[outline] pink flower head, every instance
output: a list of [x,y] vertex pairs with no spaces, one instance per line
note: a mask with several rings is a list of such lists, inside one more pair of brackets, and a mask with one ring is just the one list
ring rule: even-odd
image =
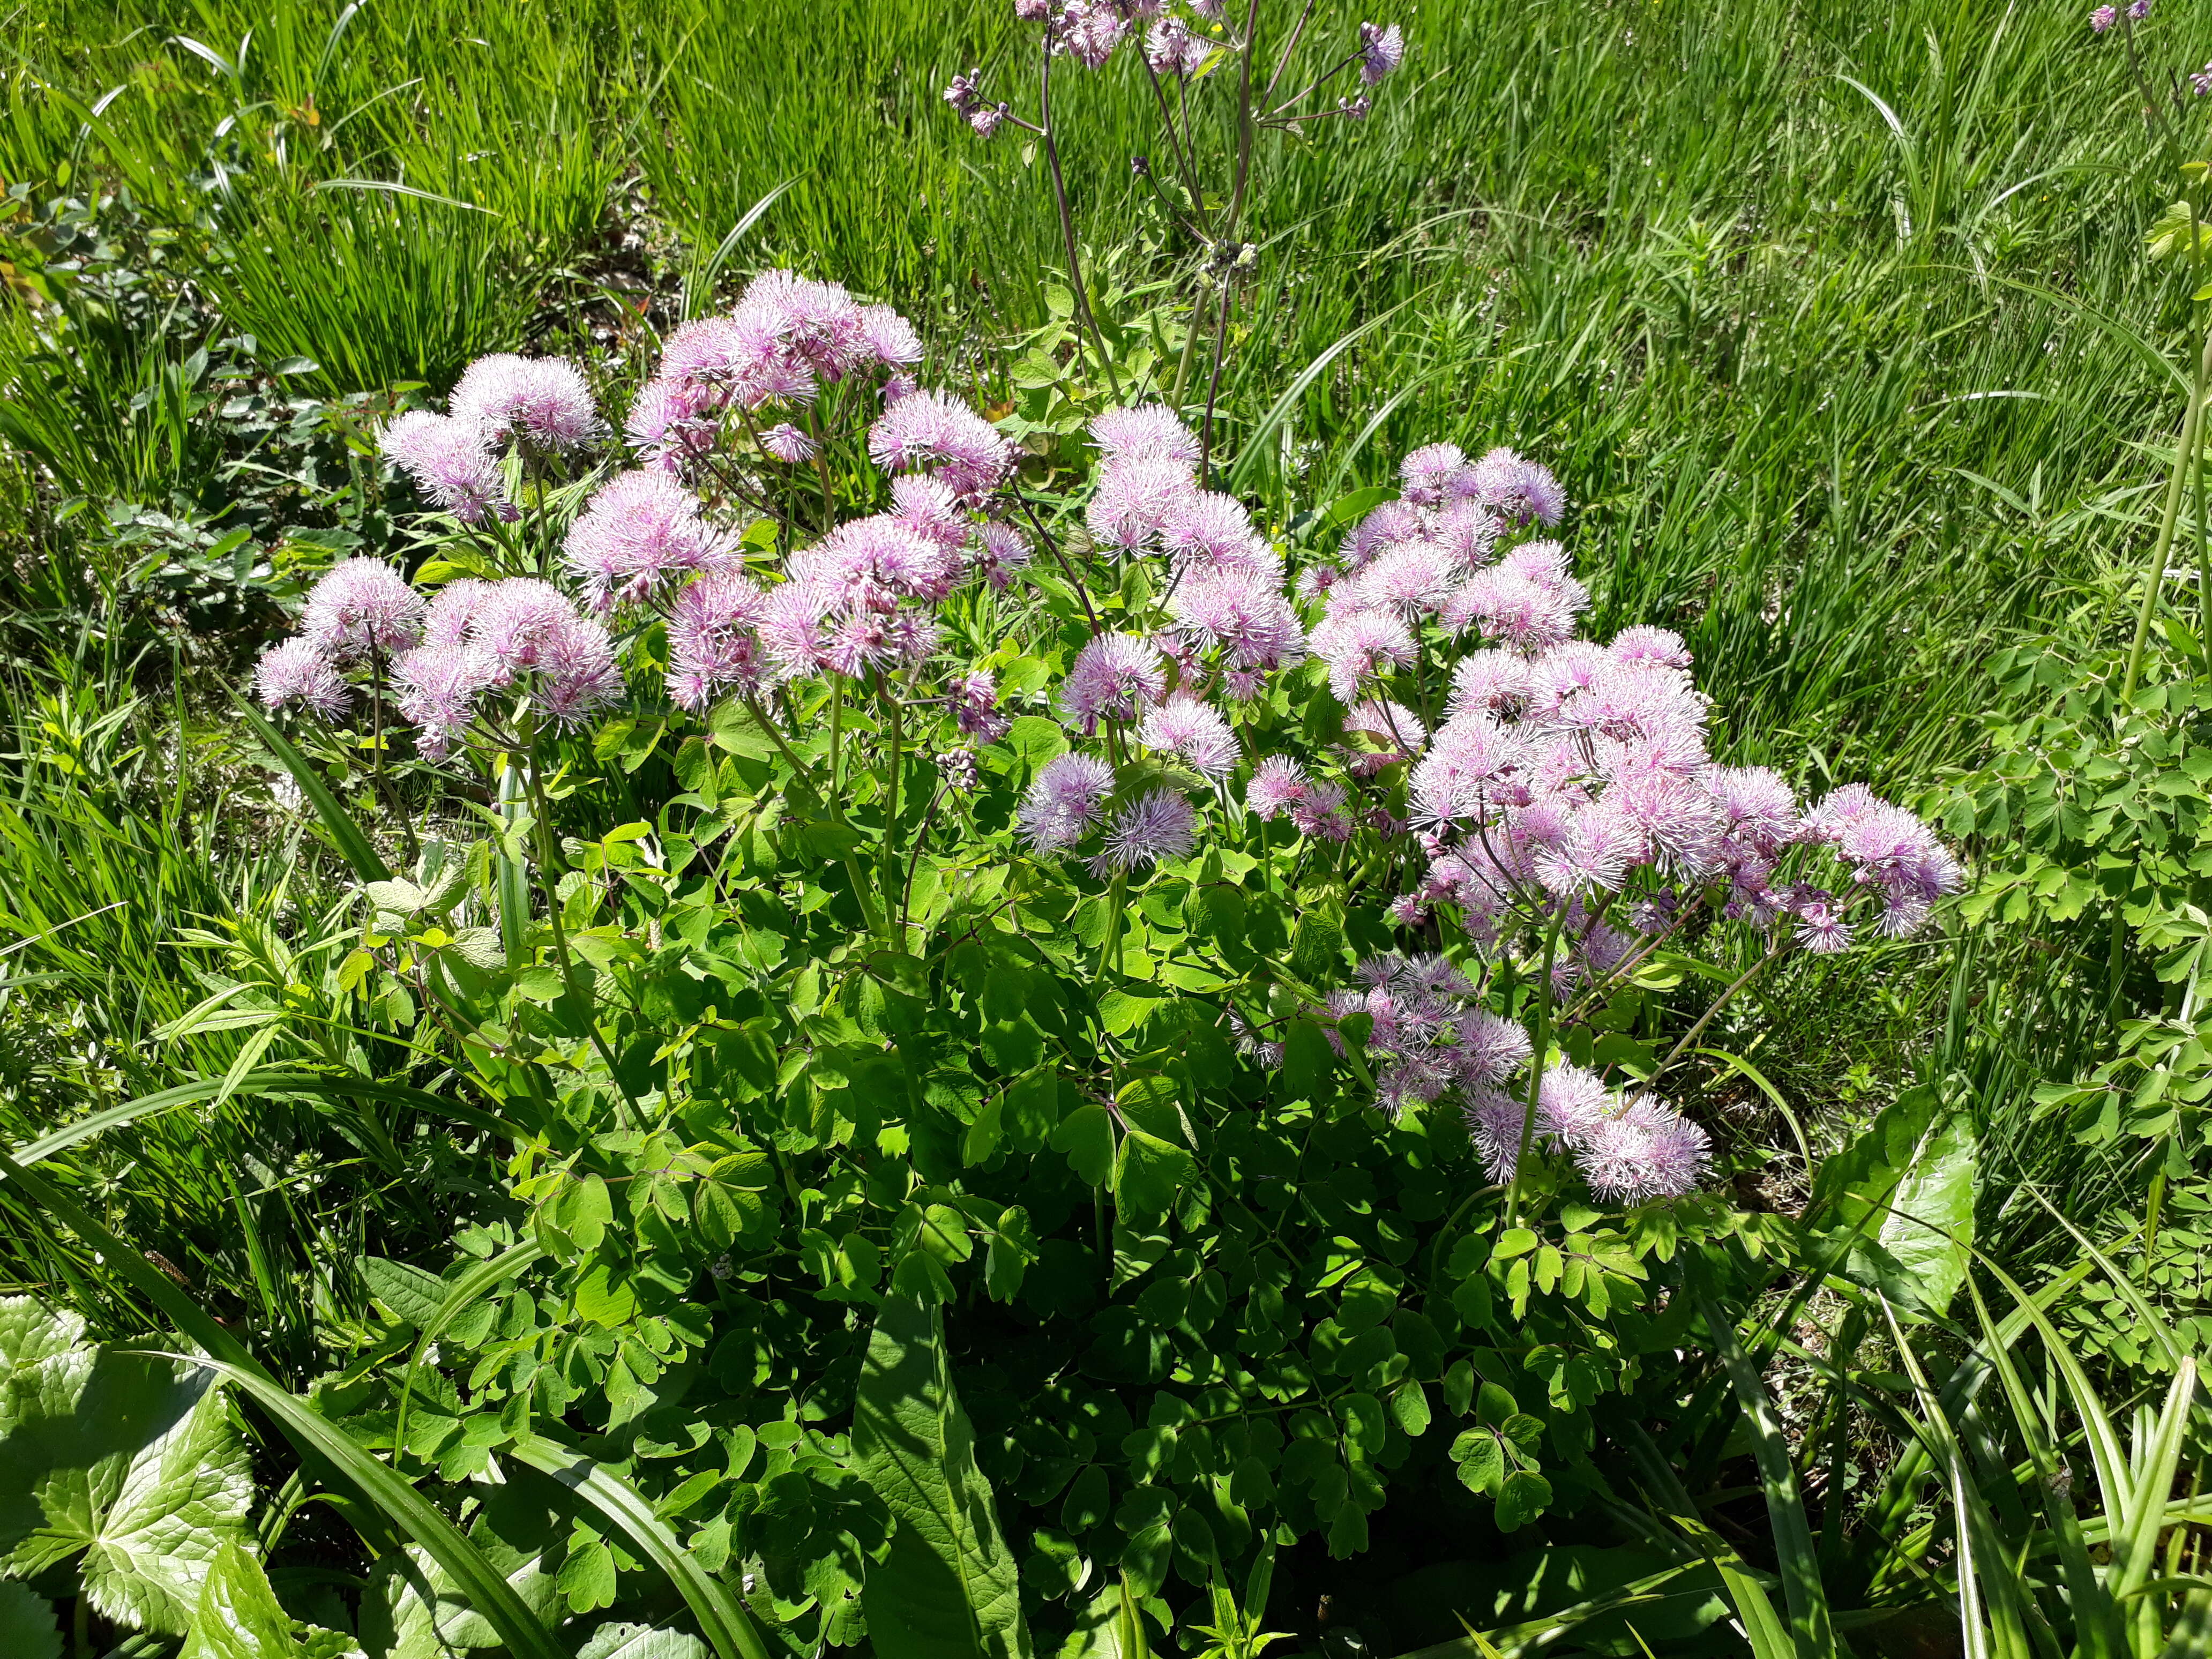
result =
[[1194,34],[1182,19],[1171,15],[1160,18],[1152,24],[1146,40],[1146,54],[1152,69],[1159,75],[1191,76],[1202,68],[1212,49],[1210,43]]
[[628,441],[643,452],[650,462],[667,471],[680,467],[684,461],[710,453],[720,437],[719,418],[725,399],[720,390],[692,382],[662,377],[648,382],[636,395],[624,424]]
[[758,435],[759,447],[774,459],[789,465],[800,465],[811,460],[817,452],[817,446],[810,436],[797,426],[787,422],[775,424],[762,429]]
[[870,429],[869,454],[880,465],[907,472],[933,467],[939,477],[962,496],[977,496],[994,489],[1011,469],[1013,452],[1005,437],[965,404],[939,392],[915,392],[891,404]]
[[1086,509],[1085,524],[1094,538],[1102,545],[1127,555],[1156,545],[1164,529],[1197,492],[1189,465],[1178,460],[1163,459],[1112,459],[1099,468],[1095,491]]
[[1104,460],[1174,460],[1194,466],[1200,457],[1200,442],[1174,412],[1163,404],[1155,404],[1106,410],[1092,418],[1087,429]]
[[1566,1060],[1554,1060],[1546,1070],[1539,1087],[1537,1126],[1543,1133],[1571,1147],[1579,1145],[1617,1104],[1616,1097],[1598,1074]]
[[272,712],[295,701],[320,714],[333,717],[343,713],[349,700],[349,689],[335,666],[311,639],[295,636],[273,646],[263,654],[256,666],[254,679],[256,694]]
[[1301,661],[1306,654],[1306,637],[1295,613],[1273,581],[1255,571],[1232,568],[1214,572],[1194,572],[1185,576],[1170,594],[1165,605],[1181,636],[1202,649],[1215,650],[1233,671],[1271,670]]
[[496,587],[496,583],[465,576],[443,585],[429,603],[423,626],[422,642],[428,645],[458,645],[466,641],[471,624]]
[[1468,1091],[1463,1113],[1470,1136],[1491,1182],[1503,1183],[1511,1181],[1517,1167],[1525,1120],[1526,1103],[1492,1088],[1478,1087]]
[[624,686],[607,630],[599,622],[570,612],[537,646],[532,701],[543,719],[567,730],[577,728],[595,714],[620,702]]
[[957,555],[939,538],[923,532],[912,520],[891,514],[879,514],[841,524],[815,544],[787,560],[787,570],[793,578],[818,579],[832,585],[841,596],[841,608],[889,611],[901,599],[941,600],[951,592],[963,570]]
[[441,760],[466,731],[478,696],[503,678],[484,653],[467,645],[428,644],[405,653],[395,663],[393,677],[398,712],[417,728],[416,747],[424,758]]
[[454,416],[477,422],[489,433],[502,435],[510,432],[544,449],[571,449],[595,441],[604,433],[586,380],[575,365],[563,359],[531,359],[503,353],[489,355],[471,363],[455,386],[450,406]]
[[999,690],[994,676],[988,671],[978,669],[951,679],[946,685],[946,696],[959,730],[979,743],[993,743],[1004,735],[1012,721],[998,706]]
[[1395,544],[1384,550],[1338,590],[1331,608],[1389,610],[1411,623],[1437,613],[1453,589],[1462,568],[1449,553],[1431,542],[1420,541]]
[[858,345],[880,366],[896,368],[910,368],[921,362],[926,354],[922,341],[907,319],[888,306],[871,305],[860,307],[855,325]]
[[907,475],[894,479],[890,489],[893,502],[892,518],[951,552],[957,552],[969,538],[969,522],[960,514],[958,498],[950,487],[939,479],[919,475]]
[[1370,87],[1376,85],[1398,67],[1403,58],[1405,48],[1401,31],[1395,23],[1386,27],[1363,21],[1359,27],[1362,80]]
[[1158,647],[1149,639],[1137,635],[1120,634],[1097,636],[1082,648],[1058,691],[1056,700],[1063,714],[1092,732],[1101,719],[1127,720],[1135,719],[1144,708],[1160,698],[1166,687],[1166,662]]
[[1638,624],[1621,630],[1614,638],[1609,648],[1613,655],[1622,662],[1644,662],[1686,671],[1692,665],[1692,657],[1680,635],[1666,629]]
[[1138,742],[1156,752],[1175,755],[1200,775],[1216,781],[1226,777],[1238,760],[1238,744],[1226,720],[1209,705],[1185,692],[1179,692],[1145,712],[1138,730]]
[[1090,861],[1093,873],[1103,878],[1114,874],[1126,874],[1146,868],[1164,859],[1188,857],[1194,846],[1196,818],[1189,801],[1176,791],[1158,787],[1115,814],[1108,830],[1104,850]]
[[474,522],[493,510],[512,517],[497,465],[485,442],[485,429],[475,421],[415,410],[399,415],[385,428],[380,438],[380,453],[409,476],[430,500],[463,522]]
[[1594,1126],[1577,1150],[1576,1164],[1594,1194],[1602,1200],[1634,1203],[1661,1196],[1680,1196],[1693,1190],[1709,1169],[1710,1147],[1703,1131],[1662,1103],[1638,1102],[1616,1109]]
[[2094,32],[2100,34],[2111,29],[2117,22],[2118,15],[2116,8],[2109,3],[2095,8],[2090,15],[2090,24]]
[[1527,705],[1534,689],[1528,659],[1510,653],[1494,649],[1474,652],[1461,659],[1454,671],[1447,709],[1454,717],[1473,709],[1495,720],[1517,714]]
[[1210,570],[1232,568],[1254,569],[1279,584],[1282,568],[1280,556],[1254,532],[1249,514],[1241,503],[1222,493],[1194,491],[1183,496],[1170,509],[1161,524],[1161,545],[1175,559],[1179,571]]
[[1723,834],[1741,848],[1772,859],[1799,834],[1799,821],[1795,793],[1779,775],[1768,769],[1712,767],[1705,774],[1705,781],[1722,807]]
[[1565,495],[1549,470],[1534,462],[1525,460],[1511,449],[1501,447],[1489,451],[1475,466],[1474,481],[1476,497],[1511,522],[1524,524],[1533,520],[1548,526],[1557,524],[1565,507]]
[[1401,499],[1382,502],[1367,514],[1340,544],[1340,556],[1347,568],[1358,571],[1389,548],[1425,539],[1425,526],[1421,514],[1414,502]]
[[484,652],[501,678],[539,665],[540,654],[547,641],[579,619],[567,599],[548,583],[535,578],[510,578],[492,585],[490,592],[482,596],[465,633],[469,642]]
[[1459,1016],[1456,1030],[1459,1078],[1463,1086],[1500,1084],[1527,1066],[1533,1057],[1533,1045],[1528,1032],[1518,1024],[1478,1007]]
[[998,521],[988,521],[975,526],[974,541],[968,551],[969,567],[995,589],[1002,591],[1011,586],[1016,574],[1031,562],[1034,551],[1027,538],[1012,526]]
[[1308,797],[1312,787],[1309,776],[1297,761],[1285,756],[1270,756],[1260,762],[1245,787],[1246,807],[1263,822],[1272,821]]
[[1051,28],[1054,50],[1071,55],[1087,68],[1097,69],[1109,59],[1127,32],[1129,24],[1108,0],[1065,0]]
[[680,706],[695,711],[708,705],[727,690],[748,696],[775,682],[775,672],[760,640],[759,629],[767,608],[767,594],[739,568],[713,570],[678,592],[670,612],[667,634],[670,650],[668,683],[671,696]]
[[1399,470],[1404,487],[1404,500],[1428,508],[1443,505],[1455,483],[1472,475],[1465,457],[1458,447],[1445,441],[1421,447],[1403,457]]
[[567,563],[584,580],[587,602],[602,615],[620,603],[641,603],[651,599],[678,577],[728,562],[734,556],[727,541],[702,518],[696,496],[663,472],[634,471],[620,474],[602,487],[572,526],[563,544]]
[[1025,794],[1017,818],[1021,835],[1033,851],[1054,854],[1074,845],[1100,818],[1115,787],[1112,767],[1096,757],[1070,751],[1048,760],[1038,771]]
[[1479,571],[1449,594],[1437,612],[1440,623],[1455,635],[1474,627],[1483,636],[1528,653],[1561,644],[1571,635],[1576,612],[1588,605],[1588,596],[1577,587],[1568,594],[1538,582],[1520,573],[1494,566]]
[[323,654],[341,663],[374,653],[390,654],[412,647],[421,638],[426,601],[394,568],[379,559],[358,556],[342,561],[319,579],[307,596],[302,616],[302,634]]
[[1332,614],[1315,629],[1310,641],[1313,650],[1328,665],[1330,687],[1339,701],[1349,706],[1364,688],[1389,668],[1410,666],[1416,654],[1416,642],[1404,623],[1386,611],[1364,611],[1346,615]]

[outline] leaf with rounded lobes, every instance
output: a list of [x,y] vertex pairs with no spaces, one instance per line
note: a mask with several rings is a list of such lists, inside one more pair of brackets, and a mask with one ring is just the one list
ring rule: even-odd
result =
[[1066,1154],[1071,1167],[1080,1180],[1093,1188],[1103,1184],[1114,1169],[1115,1154],[1113,1125],[1104,1108],[1096,1104],[1085,1104],[1063,1118],[1050,1137],[1050,1148]]
[[1029,1659],[1032,1646],[1020,1608],[1016,1560],[999,1528],[991,1486],[975,1463],[973,1431],[954,1391],[945,1357],[940,1310],[908,1294],[886,1296],[874,1326],[854,1398],[852,1443],[854,1468],[890,1508],[897,1523],[887,1559],[869,1570],[862,1596],[872,1642],[881,1659]]
[[1510,1532],[1538,1517],[1549,1507],[1553,1496],[1551,1486],[1540,1475],[1528,1470],[1519,1470],[1506,1477],[1497,1499],[1497,1522],[1501,1530]]
[[215,1382],[196,1369],[161,1358],[82,1346],[82,1322],[21,1297],[0,1303],[0,1571],[26,1577],[73,1559],[87,1600],[105,1619],[179,1636],[187,1632],[212,1559],[225,1542],[242,1536],[252,1492],[249,1459]]
[[401,1321],[419,1329],[432,1322],[451,1288],[436,1275],[406,1263],[375,1256],[361,1258],[361,1273],[372,1297]]
[[281,1606],[259,1563],[236,1541],[227,1542],[216,1556],[204,1583],[190,1635],[179,1659],[364,1659],[362,1646],[349,1635],[295,1620]]
[[1175,1203],[1177,1194],[1196,1177],[1196,1163],[1189,1152],[1155,1136],[1133,1128],[1123,1135],[1114,1193],[1117,1205],[1135,1219],[1163,1217]]

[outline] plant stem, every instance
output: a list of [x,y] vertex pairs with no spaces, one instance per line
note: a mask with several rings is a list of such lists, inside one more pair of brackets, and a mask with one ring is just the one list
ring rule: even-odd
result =
[[1200,489],[1210,489],[1210,469],[1214,419],[1225,353],[1225,337],[1232,290],[1226,271],[1221,276],[1221,294],[1216,326],[1210,382],[1201,433]]
[[1645,1081],[1642,1086],[1648,1090],[1689,1048],[1727,1003],[1784,953],[1790,940],[1778,927],[1776,938],[1760,958],[1726,987],[1669,1052]]
[[1232,196],[1224,223],[1224,238],[1235,238],[1247,193],[1254,131],[1252,71],[1254,56],[1257,48],[1257,23],[1260,0],[1249,0],[1240,66],[1238,117],[1238,152]]
[[372,647],[369,656],[373,724],[372,757],[376,791],[388,809],[400,817],[408,860],[411,865],[419,854],[410,814],[393,794],[385,766],[384,703],[381,690],[383,654],[380,649]]
[[1076,311],[1091,338],[1113,397],[1118,404],[1121,393],[1115,371],[1091,307],[1082,272],[1077,238],[1063,175],[1050,104],[1052,39],[1049,28],[1042,38],[1039,124],[1042,129],[1056,204],[1063,233]]
[[2125,668],[2120,698],[2123,713],[2136,688],[2179,517],[2185,482],[2201,440],[2201,423],[2209,376],[2212,378],[2212,331],[2208,331],[2198,360],[2182,428],[2179,448],[2168,488],[2160,532],[2154,549],[2148,574]]
[[[885,707],[889,726],[886,801],[881,860],[886,921],[896,918],[901,908],[899,843],[902,749],[902,707],[879,673],[877,685],[878,696]],[[885,939],[893,948],[903,948],[903,936]]]
[[525,714],[523,730],[526,753],[517,758],[528,760],[527,775],[539,847],[540,880],[548,906],[549,919],[565,991],[578,995],[584,1006],[584,1022],[592,1044],[608,1069],[610,1080],[624,1104],[625,1127],[641,1127],[641,1116],[617,1070],[614,1056],[599,1030],[592,997],[580,989],[568,943],[555,871],[556,849],[537,748],[538,732],[534,715]]
[[1552,1033],[1553,1006],[1553,973],[1565,918],[1564,911],[1553,919],[1547,933],[1540,974],[1537,983],[1538,1016],[1533,1046],[1531,1076],[1522,1132],[1504,1213],[1508,1227],[1520,1225],[1520,1198],[1523,1175],[1531,1146]]

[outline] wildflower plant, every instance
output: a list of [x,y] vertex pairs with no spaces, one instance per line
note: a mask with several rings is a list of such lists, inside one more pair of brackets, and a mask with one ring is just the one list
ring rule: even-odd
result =
[[[1760,1149],[1728,1143],[1685,1067],[1718,1018],[1781,958],[1917,931],[1959,870],[1924,825],[1856,786],[1804,802],[1778,773],[1722,763],[1681,639],[1652,626],[1587,640],[1558,480],[1531,458],[1425,445],[1334,547],[1287,536],[1206,482],[1205,435],[1159,403],[1101,410],[1071,476],[929,379],[915,331],[833,284],[769,271],[726,314],[684,324],[617,417],[572,365],[494,358],[469,370],[446,409],[395,419],[384,449],[428,507],[416,571],[358,559],[331,569],[257,675],[262,701],[312,720],[368,714],[424,854],[410,878],[368,880],[366,927],[325,988],[336,1023],[406,1027],[508,1127],[507,1188],[540,1249],[544,1316],[483,1332],[471,1380],[432,1401],[383,1372],[403,1460],[453,1480],[539,1420],[645,1446],[687,1412],[781,1448],[760,1475],[715,1474],[689,1546],[713,1565],[753,1560],[791,1641],[853,1642],[902,1569],[884,1547],[911,1495],[868,1426],[892,1348],[936,1344],[987,1437],[973,1479],[1024,1510],[1019,1620],[1062,1626],[1098,1613],[1097,1573],[1165,1625],[1176,1580],[1218,1595],[1307,1533],[1353,1554],[1393,1480],[1436,1483],[1505,1531],[1596,1493],[1592,1408],[1672,1371],[1681,1334],[1659,1293],[1691,1259],[1753,1281],[1774,1238],[1708,1190]],[[1438,1415],[1474,1417],[1449,1455],[1416,1448]],[[703,1452],[677,1455],[665,1486],[707,1478]],[[794,1547],[784,1504],[803,1489],[811,1530]]]

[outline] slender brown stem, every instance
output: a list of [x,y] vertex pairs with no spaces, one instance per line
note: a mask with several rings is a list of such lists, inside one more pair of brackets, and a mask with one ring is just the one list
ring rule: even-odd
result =
[[1082,270],[1078,242],[1056,140],[1056,130],[1051,116],[1050,91],[1052,63],[1051,34],[1048,28],[1042,40],[1040,94],[1040,120],[1055,199],[1063,233],[1075,307],[1096,349],[1112,396],[1117,403],[1121,397],[1117,377],[1091,307]]
[[1236,235],[1246,196],[1254,133],[1252,66],[1258,43],[1257,28],[1260,0],[1249,0],[1240,61],[1238,122],[1238,151],[1233,191],[1224,222],[1224,236],[1232,238]]
[[1225,356],[1225,339],[1232,289],[1227,271],[1221,276],[1221,293],[1216,325],[1210,381],[1201,434],[1200,489],[1210,489],[1210,471],[1214,421]]
[[372,738],[372,761],[376,791],[387,810],[399,817],[408,860],[411,865],[418,855],[418,847],[410,813],[393,792],[386,769],[384,705],[382,692],[383,653],[380,648],[372,647],[369,658],[373,728]]
[[1276,89],[1287,69],[1297,47],[1315,9],[1316,0],[1306,0],[1306,3],[1295,26],[1289,34],[1276,66],[1260,99],[1260,103],[1266,104],[1273,98]]

